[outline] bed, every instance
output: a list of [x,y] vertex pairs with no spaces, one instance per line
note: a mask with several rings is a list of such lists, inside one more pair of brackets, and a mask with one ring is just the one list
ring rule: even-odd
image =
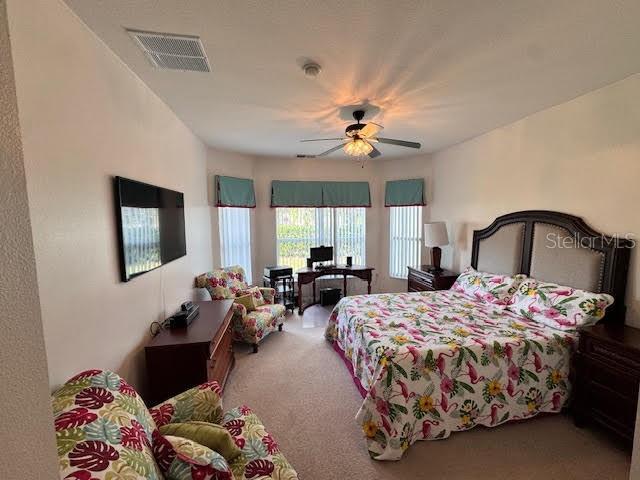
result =
[[[509,421],[527,419],[544,412],[558,412],[567,405],[571,390],[571,358],[578,338],[575,330],[559,330],[453,290],[442,291],[352,296],[342,299],[332,312],[325,335],[345,361],[364,400],[355,418],[362,428],[370,455],[377,460],[399,460],[410,445],[419,440],[444,439],[454,432],[467,430],[478,425],[493,427]],[[527,211],[509,214],[498,218],[486,229],[474,231],[471,266],[478,270],[505,275],[524,274],[539,280],[612,295],[616,302],[607,309],[603,322],[624,322],[624,295],[631,243],[594,232],[579,218],[558,212]]]

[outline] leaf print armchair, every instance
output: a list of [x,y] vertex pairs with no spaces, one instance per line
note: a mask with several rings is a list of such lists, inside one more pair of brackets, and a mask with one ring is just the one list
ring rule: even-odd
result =
[[[60,478],[78,480],[159,480],[164,478],[182,480],[235,480],[264,479],[295,480],[299,477],[279,449],[275,440],[265,429],[258,417],[246,406],[233,409],[223,415],[219,385],[214,381],[193,388],[150,409],[147,408],[135,390],[113,371],[89,370],[76,375],[56,391],[52,397],[60,472]],[[163,436],[157,428],[165,424],[194,420],[223,424],[243,453],[228,464],[222,455],[193,441],[177,437]]]
[[[258,351],[258,343],[276,329],[281,330],[286,309],[283,305],[274,303],[275,295],[275,289],[259,287],[259,291],[262,295],[263,304],[258,305],[254,311],[248,311],[244,305],[234,303],[233,328],[233,340],[252,344],[254,353]],[[212,300],[235,299],[239,293],[246,291],[250,288],[245,279],[245,272],[241,266],[232,266],[214,270],[196,277],[196,287],[207,289]]]

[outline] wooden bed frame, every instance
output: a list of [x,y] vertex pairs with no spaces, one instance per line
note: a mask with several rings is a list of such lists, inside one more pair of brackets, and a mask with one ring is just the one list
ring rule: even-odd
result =
[[[627,239],[604,235],[590,228],[581,218],[561,212],[538,210],[531,210],[511,213],[499,217],[488,227],[473,232],[471,266],[478,269],[481,247],[484,241],[490,239],[505,227],[517,225],[522,227],[508,240],[512,250],[520,256],[514,260],[513,272],[496,272],[500,273],[522,273],[536,278],[535,273],[532,274],[532,261],[535,251],[534,232],[537,225],[554,228],[573,241],[573,253],[580,249],[586,249],[599,255],[601,259],[597,274],[597,293],[608,293],[614,297],[615,302],[608,310],[602,322],[623,323],[626,311],[625,296],[630,255],[634,242]],[[576,270],[583,266],[574,256],[565,267],[571,269],[573,264]],[[568,285],[557,280],[557,283],[572,287],[581,288],[576,285]],[[540,278],[541,280],[554,282],[554,278]]]

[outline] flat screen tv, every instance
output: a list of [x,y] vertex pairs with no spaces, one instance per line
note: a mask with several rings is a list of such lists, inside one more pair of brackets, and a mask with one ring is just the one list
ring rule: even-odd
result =
[[126,282],[137,276],[159,267],[186,254],[184,207],[184,198],[183,193],[116,176],[114,181],[120,255],[121,281]]

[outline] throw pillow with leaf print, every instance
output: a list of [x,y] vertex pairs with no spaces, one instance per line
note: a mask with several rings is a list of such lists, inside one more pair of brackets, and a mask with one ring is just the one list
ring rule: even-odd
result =
[[614,298],[610,295],[602,293],[596,293],[548,282],[541,282],[534,279],[526,279],[520,285],[507,308],[511,311],[538,322],[560,330],[573,330],[581,326],[587,326],[595,324],[604,317],[606,309],[614,303]]

